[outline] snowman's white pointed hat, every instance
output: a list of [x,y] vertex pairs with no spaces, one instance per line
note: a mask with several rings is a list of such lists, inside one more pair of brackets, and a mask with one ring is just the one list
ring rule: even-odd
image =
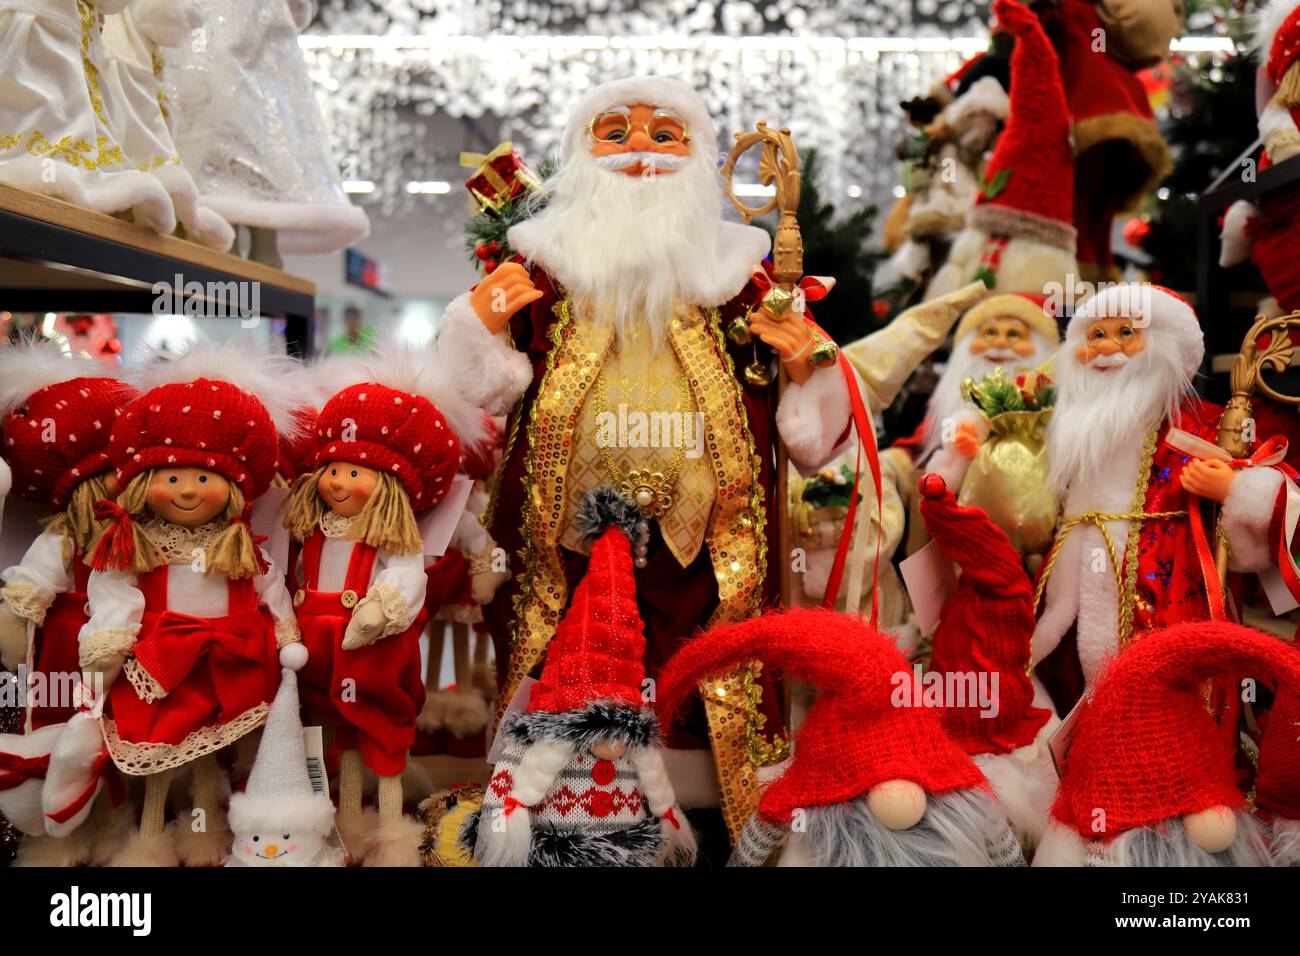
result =
[[305,654],[301,655],[301,663],[285,652],[297,646],[289,645],[281,652],[282,682],[269,712],[254,764],[244,791],[231,797],[228,816],[232,829],[237,835],[293,827],[320,834],[328,833],[333,824],[334,808],[328,796],[314,792],[308,775],[299,706],[296,671],[305,663]]

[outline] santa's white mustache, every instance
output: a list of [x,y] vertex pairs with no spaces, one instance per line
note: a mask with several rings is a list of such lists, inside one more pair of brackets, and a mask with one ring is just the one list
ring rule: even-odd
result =
[[983,353],[983,357],[988,360],[999,361],[1011,361],[1017,358],[1016,354],[1013,350],[1004,348],[990,348]]
[[1089,368],[1100,369],[1118,368],[1127,364],[1130,360],[1128,356],[1122,353],[1115,353],[1110,355],[1100,355],[1094,358],[1089,364]]
[[593,157],[596,163],[604,169],[613,170],[622,170],[638,164],[659,170],[677,170],[685,165],[691,157],[645,151],[633,151]]

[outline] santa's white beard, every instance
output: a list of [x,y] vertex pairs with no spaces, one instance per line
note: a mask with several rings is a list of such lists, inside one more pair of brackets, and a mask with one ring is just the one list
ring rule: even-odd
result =
[[1111,470],[1115,450],[1140,444],[1155,425],[1174,415],[1193,387],[1190,378],[1159,340],[1160,334],[1148,329],[1147,347],[1120,367],[1104,371],[1080,364],[1073,353],[1079,342],[1067,341],[1055,365],[1057,399],[1047,433],[1047,447],[1054,482],[1061,493],[1077,482],[1092,482]]
[[[961,384],[968,379],[979,380],[1001,367],[1011,378],[1020,370],[1038,368],[1052,352],[1053,346],[1038,333],[1030,333],[1035,349],[1031,355],[1022,357],[1008,350],[987,351],[977,354],[971,351],[969,340],[963,340],[953,351],[946,366],[935,387],[927,407],[925,442],[922,454],[922,462],[926,460],[944,444],[945,430],[949,441],[955,436],[955,424],[966,418],[973,418],[976,414],[961,394]],[[943,423],[950,419],[954,426],[946,430]],[[1004,361],[996,361],[994,356],[1004,356]]]
[[602,168],[588,152],[578,151],[546,182],[541,196],[548,204],[527,225],[539,248],[545,248],[548,267],[563,284],[581,318],[614,323],[620,343],[631,340],[657,347],[663,341],[678,300],[687,305],[700,303],[723,269],[719,237],[722,214],[720,180],[709,152],[693,149],[687,162],[675,171],[644,178]]

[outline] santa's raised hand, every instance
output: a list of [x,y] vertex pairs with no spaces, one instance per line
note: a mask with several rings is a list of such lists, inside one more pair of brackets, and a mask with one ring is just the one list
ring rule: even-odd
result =
[[495,269],[470,292],[469,303],[484,326],[494,335],[502,331],[511,317],[517,312],[542,296],[542,292],[536,289],[526,269],[518,263],[507,262]]
[[763,306],[751,315],[750,331],[777,352],[786,368],[791,380],[797,384],[803,384],[812,376],[813,368],[807,359],[814,340],[814,335],[802,312],[793,309],[779,316]]

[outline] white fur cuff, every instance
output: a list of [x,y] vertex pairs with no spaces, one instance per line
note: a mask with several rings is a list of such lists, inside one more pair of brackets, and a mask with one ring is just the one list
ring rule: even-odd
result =
[[138,626],[106,629],[80,637],[79,650],[80,663],[83,668],[90,670],[96,669],[114,655],[128,655],[133,647],[139,630]]
[[850,419],[850,401],[842,370],[837,366],[816,370],[804,385],[789,383],[777,409],[776,420],[779,433],[796,465],[802,468],[818,468],[828,460]]
[[0,597],[12,613],[31,622],[38,628],[43,625],[46,612],[53,601],[52,597],[47,596],[32,585],[22,582],[12,582],[5,585],[0,593]]
[[448,369],[454,372],[457,386],[466,400],[493,415],[506,415],[525,392],[532,379],[532,367],[527,355],[508,347],[504,333],[493,336],[481,322],[470,304],[469,293],[463,293],[450,303],[443,314],[436,346]]
[[1282,475],[1274,469],[1260,467],[1243,469],[1236,474],[1222,508],[1220,523],[1227,536],[1231,553],[1230,568],[1235,571],[1261,571],[1273,563],[1272,549],[1268,537],[1278,491],[1282,484]]

